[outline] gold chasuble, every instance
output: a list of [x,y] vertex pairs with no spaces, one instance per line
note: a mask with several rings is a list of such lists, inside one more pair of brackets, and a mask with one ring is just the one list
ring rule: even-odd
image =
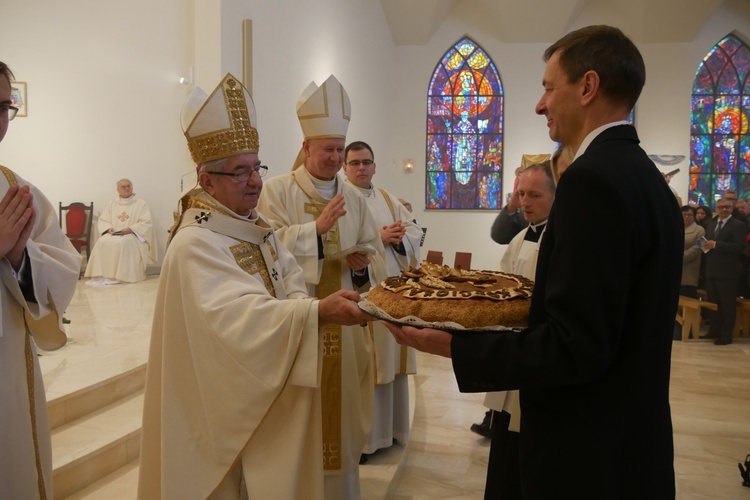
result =
[[[275,230],[275,234],[293,254],[303,270],[309,294],[322,298],[339,289],[355,289],[351,279],[351,270],[345,258],[329,258],[358,244],[372,247],[377,253],[371,257],[370,282],[376,284],[387,276],[383,248],[378,228],[362,196],[353,188],[340,180],[336,184],[336,193],[344,196],[346,215],[338,219],[333,228],[321,237],[326,258],[319,258],[315,221],[330,201],[317,191],[306,168],[299,168],[291,172],[266,180],[257,208],[268,218]],[[329,475],[342,475],[347,485],[351,484],[349,478],[358,478],[358,462],[372,424],[374,381],[374,366],[372,342],[368,329],[358,326],[344,326],[324,325],[323,332],[325,345],[321,388],[323,413],[323,433],[326,477],[326,495],[329,496]]]

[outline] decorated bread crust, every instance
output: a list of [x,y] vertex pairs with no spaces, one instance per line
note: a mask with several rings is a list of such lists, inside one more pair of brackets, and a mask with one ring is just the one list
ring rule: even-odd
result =
[[534,282],[521,276],[495,271],[464,270],[423,262],[419,269],[410,268],[402,272],[401,276],[389,277],[368,293],[368,299],[394,318],[415,316],[426,322],[455,322],[466,328],[474,328],[495,325],[510,327],[525,326],[528,322],[529,304]]

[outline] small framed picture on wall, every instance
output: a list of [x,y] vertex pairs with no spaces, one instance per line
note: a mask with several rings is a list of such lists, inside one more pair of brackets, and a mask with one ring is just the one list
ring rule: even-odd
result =
[[28,105],[27,96],[27,86],[26,82],[19,82],[13,81],[11,84],[11,105],[20,109],[16,115],[18,117],[26,117]]

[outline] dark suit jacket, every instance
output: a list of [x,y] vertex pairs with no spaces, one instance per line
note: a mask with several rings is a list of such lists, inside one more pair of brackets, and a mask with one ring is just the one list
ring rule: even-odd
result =
[[728,279],[737,280],[740,270],[740,259],[746,246],[747,226],[742,222],[733,216],[726,220],[724,226],[716,236],[715,232],[718,222],[718,217],[711,221],[706,232],[706,240],[716,240],[715,248],[706,253],[706,277],[710,279]]
[[500,244],[508,244],[517,234],[528,226],[528,222],[524,219],[523,214],[517,211],[512,214],[508,214],[504,206],[493,223],[491,230],[491,238],[496,242]]
[[561,177],[538,259],[529,328],[520,333],[455,335],[452,341],[453,368],[461,391],[472,392],[521,389],[521,479],[525,498],[630,499],[673,498],[675,493],[669,387],[672,334],[680,285],[684,227],[676,200],[660,173],[640,147],[635,128],[623,124],[603,131]]

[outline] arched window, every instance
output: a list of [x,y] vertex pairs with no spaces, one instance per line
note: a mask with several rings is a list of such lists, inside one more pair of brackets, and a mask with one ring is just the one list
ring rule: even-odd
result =
[[692,98],[689,202],[712,207],[725,191],[730,189],[736,192],[740,198],[747,198],[750,193],[750,137],[748,133],[748,121],[750,110],[750,46],[735,35],[729,34],[716,44],[699,65],[694,82]]
[[497,69],[485,51],[474,41],[466,36],[449,49],[436,66],[429,84],[427,110],[426,175],[425,205],[427,209],[499,209],[502,205],[503,128],[503,88]]

